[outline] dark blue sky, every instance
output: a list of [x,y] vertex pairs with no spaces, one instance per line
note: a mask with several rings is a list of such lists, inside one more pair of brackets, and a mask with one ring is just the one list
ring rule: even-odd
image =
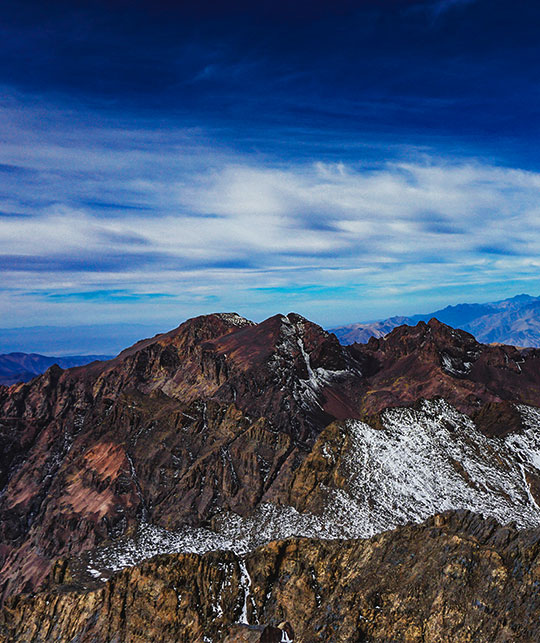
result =
[[339,2],[206,2],[201,9],[188,2],[18,2],[3,2],[0,11],[0,267],[3,274],[0,296],[3,326],[136,320],[167,325],[203,312],[234,309],[254,319],[294,309],[326,325],[428,310],[450,303],[501,298],[522,291],[538,294],[540,153],[539,144],[540,4],[533,2],[454,0]]

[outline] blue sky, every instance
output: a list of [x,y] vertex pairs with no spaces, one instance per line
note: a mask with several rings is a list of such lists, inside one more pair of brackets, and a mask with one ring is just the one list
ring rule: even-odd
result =
[[326,326],[431,310],[453,303],[499,299],[522,292],[540,293],[540,159],[539,132],[540,6],[534,2],[463,0],[320,2],[207,2],[199,9],[186,2],[38,2],[6,0],[0,8],[0,305],[2,327],[138,322],[171,328],[190,315],[233,309],[255,320],[293,309]]

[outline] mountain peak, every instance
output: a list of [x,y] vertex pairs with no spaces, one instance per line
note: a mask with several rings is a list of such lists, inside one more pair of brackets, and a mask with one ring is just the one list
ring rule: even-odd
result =
[[465,303],[449,306],[428,314],[419,314],[408,317],[393,317],[382,321],[351,324],[331,329],[343,344],[366,343],[372,337],[380,337],[389,333],[395,328],[404,324],[413,326],[420,321],[428,323],[433,317],[453,328],[469,332],[480,342],[488,344],[495,343],[527,347],[540,346],[540,298],[523,293],[504,300],[482,304],[476,303]]
[[522,302],[526,302],[531,301],[537,299],[537,298],[525,293],[522,293],[508,299],[507,301]]
[[478,343],[470,333],[453,328],[434,317],[427,322],[421,320],[415,325],[402,325],[395,328],[384,337],[378,339],[372,338],[369,343],[370,346],[382,348],[387,352],[411,353],[421,350],[426,351],[428,346],[434,346],[437,350],[442,349],[465,347],[467,351]]
[[215,316],[232,325],[232,326],[241,327],[256,325],[252,321],[245,318],[235,312],[224,312],[222,313],[215,313],[214,315],[210,315],[210,317]]

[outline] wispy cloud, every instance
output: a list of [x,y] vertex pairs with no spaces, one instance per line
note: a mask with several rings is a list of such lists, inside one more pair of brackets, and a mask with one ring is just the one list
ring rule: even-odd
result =
[[439,289],[535,278],[540,261],[539,174],[475,161],[427,155],[414,161],[394,160],[366,166],[359,162],[276,162],[236,153],[207,139],[201,132],[185,130],[145,131],[79,124],[67,146],[62,144],[62,118],[56,120],[57,128],[39,136],[7,108],[3,113],[12,124],[12,135],[0,152],[0,209],[0,267],[4,276],[0,304],[4,309],[4,325],[13,326],[19,315],[82,318],[89,314],[107,317],[128,315],[139,303],[142,317],[156,315],[147,302],[159,301],[159,316],[176,317],[218,308],[240,308],[247,314],[262,316],[279,308],[284,297],[289,302],[293,291],[307,313],[331,306],[335,316],[346,317],[347,306],[362,297],[403,299],[420,291],[428,292],[436,283]]
[[188,316],[218,309],[235,309],[257,319],[286,306],[326,323],[413,312],[449,303],[539,290],[538,150],[531,143],[538,128],[537,86],[529,71],[538,67],[538,6],[526,2],[519,12],[508,2],[477,0],[419,0],[412,2],[289,3],[287,7],[264,3],[203,7],[190,3],[135,3],[127,13],[116,3],[31,3],[32,9],[10,0],[0,8],[0,220],[0,325],[163,319],[164,326]]

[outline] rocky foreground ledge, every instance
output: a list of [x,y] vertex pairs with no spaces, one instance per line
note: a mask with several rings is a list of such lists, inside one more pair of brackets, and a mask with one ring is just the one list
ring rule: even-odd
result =
[[239,623],[276,625],[287,620],[294,628],[296,642],[324,641],[329,643],[371,641],[442,642],[536,642],[540,640],[540,530],[517,530],[467,511],[441,513],[419,525],[408,525],[364,540],[330,541],[311,539],[292,539],[270,543],[243,557],[230,552],[163,555],[122,571],[96,589],[82,588],[67,562],[55,565],[48,590],[39,594],[11,597],[0,614],[0,642],[76,642],[200,642],[241,641],[246,630]]

